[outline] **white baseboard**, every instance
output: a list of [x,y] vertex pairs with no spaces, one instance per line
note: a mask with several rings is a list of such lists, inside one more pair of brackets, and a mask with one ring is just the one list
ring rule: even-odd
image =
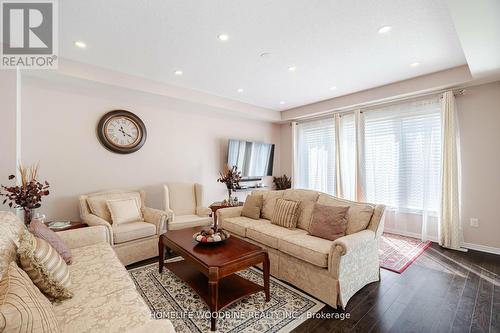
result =
[[[462,247],[467,249],[499,255],[500,255],[500,248],[492,247],[478,244],[468,243],[464,243],[463,242]],[[421,239],[421,234],[405,231],[385,228],[384,231],[385,232],[391,233],[414,238]],[[434,237],[428,237],[429,240],[434,242],[438,242],[438,239]]]

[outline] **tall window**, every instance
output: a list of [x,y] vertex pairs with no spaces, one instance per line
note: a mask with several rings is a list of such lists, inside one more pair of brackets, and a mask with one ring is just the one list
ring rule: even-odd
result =
[[372,202],[383,203],[389,206],[412,211],[438,211],[439,206],[441,151],[441,121],[439,101],[436,99],[400,104],[366,112],[364,114],[364,165],[366,200]]
[[[435,98],[398,104],[363,112],[358,124],[355,114],[344,114],[336,127],[333,118],[301,123],[297,124],[296,139],[295,187],[314,189],[335,195],[336,182],[341,181],[343,198],[356,200],[356,181],[360,183],[366,202],[380,203],[409,212],[438,212],[440,202],[441,142],[441,116],[439,99]],[[340,180],[336,179],[335,161],[337,153],[340,160]],[[339,152],[335,148],[335,131],[339,131]],[[356,164],[361,169],[356,171]]]
[[312,189],[332,194],[335,194],[335,135],[335,125],[333,119],[327,119],[323,120],[319,120],[298,124],[297,131],[296,164],[295,187],[302,188]]

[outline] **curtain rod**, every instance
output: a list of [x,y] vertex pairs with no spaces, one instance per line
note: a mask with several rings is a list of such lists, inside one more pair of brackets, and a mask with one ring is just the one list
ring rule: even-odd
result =
[[447,89],[418,94],[389,100],[378,102],[359,104],[356,106],[343,109],[343,108],[328,110],[319,115],[310,117],[300,118],[296,120],[291,120],[298,123],[309,122],[309,121],[325,119],[330,117],[336,114],[340,115],[350,113],[357,110],[361,110],[361,112],[371,109],[378,106],[394,104],[398,102],[417,100],[425,97],[442,94],[444,92],[452,90],[455,96],[460,96],[465,94],[466,90],[462,88],[463,89]]

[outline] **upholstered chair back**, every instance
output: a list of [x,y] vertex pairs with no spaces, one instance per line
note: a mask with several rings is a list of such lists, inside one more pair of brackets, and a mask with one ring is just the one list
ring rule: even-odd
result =
[[203,186],[200,184],[194,183],[169,183],[164,186],[164,206],[165,210],[172,210],[176,216],[187,215],[193,215],[197,214],[197,208],[202,205],[203,195]]
[[127,199],[132,198],[136,199],[142,211],[144,207],[145,192],[141,190],[109,190],[111,191],[100,192],[96,192],[80,196],[80,214],[81,218],[89,214],[93,214],[103,219],[109,223],[112,223],[111,218],[106,202],[108,200]]

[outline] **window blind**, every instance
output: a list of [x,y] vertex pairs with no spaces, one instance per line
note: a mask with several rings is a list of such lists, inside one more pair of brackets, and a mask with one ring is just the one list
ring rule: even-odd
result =
[[316,190],[335,195],[336,182],[335,175],[336,171],[335,166],[335,125],[333,119],[323,119],[304,123],[297,124],[297,141],[296,154],[297,158],[296,169],[296,187]]

